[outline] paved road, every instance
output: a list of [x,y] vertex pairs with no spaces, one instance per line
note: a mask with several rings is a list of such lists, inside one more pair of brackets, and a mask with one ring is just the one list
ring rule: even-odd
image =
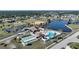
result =
[[66,47],[69,42],[71,42],[76,39],[76,38],[79,34],[79,31],[69,37],[65,39],[59,43],[49,49],[61,49],[62,47]]
[[11,39],[15,37],[19,34],[15,34],[11,36],[0,40],[0,42],[6,41],[9,40],[13,40]]
[[11,41],[12,39],[13,38],[17,36],[19,34],[17,33],[22,33],[22,32],[18,32],[13,35],[6,38],[0,40],[0,42],[5,42],[3,41],[7,42],[5,41]]

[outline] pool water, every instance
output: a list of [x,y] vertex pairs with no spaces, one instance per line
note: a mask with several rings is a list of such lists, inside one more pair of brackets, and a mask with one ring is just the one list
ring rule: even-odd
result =
[[51,38],[55,37],[56,33],[57,32],[51,31],[50,31],[45,34],[45,35],[47,39],[51,39]]
[[34,36],[29,36],[27,37],[28,36],[24,37],[21,38],[21,42],[23,45],[24,46],[32,42],[36,41],[36,37]]

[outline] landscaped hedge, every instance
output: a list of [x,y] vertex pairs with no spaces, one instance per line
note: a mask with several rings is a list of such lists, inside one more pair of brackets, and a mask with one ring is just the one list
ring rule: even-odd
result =
[[71,47],[69,48],[75,49],[79,49],[79,43],[75,42],[70,42],[68,45]]
[[79,35],[77,37],[79,40]]

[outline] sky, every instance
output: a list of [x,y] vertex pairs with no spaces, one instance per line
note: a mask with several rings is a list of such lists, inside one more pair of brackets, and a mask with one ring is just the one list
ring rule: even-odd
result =
[[79,1],[77,0],[0,0],[0,10],[79,10],[78,5],[79,7]]

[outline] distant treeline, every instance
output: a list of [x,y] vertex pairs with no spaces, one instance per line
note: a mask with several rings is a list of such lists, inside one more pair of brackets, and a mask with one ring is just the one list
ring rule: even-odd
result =
[[38,16],[49,13],[49,12],[54,13],[54,12],[60,14],[58,15],[69,14],[77,14],[75,15],[79,14],[79,11],[0,11],[0,18],[9,17],[22,16],[32,16],[37,15]]
[[60,12],[57,12],[62,15],[65,14],[73,14],[78,15],[79,13],[79,11],[64,11]]
[[0,11],[0,18],[6,17],[10,17],[21,16],[33,16],[35,15],[39,16],[45,13],[46,12],[40,11]]

